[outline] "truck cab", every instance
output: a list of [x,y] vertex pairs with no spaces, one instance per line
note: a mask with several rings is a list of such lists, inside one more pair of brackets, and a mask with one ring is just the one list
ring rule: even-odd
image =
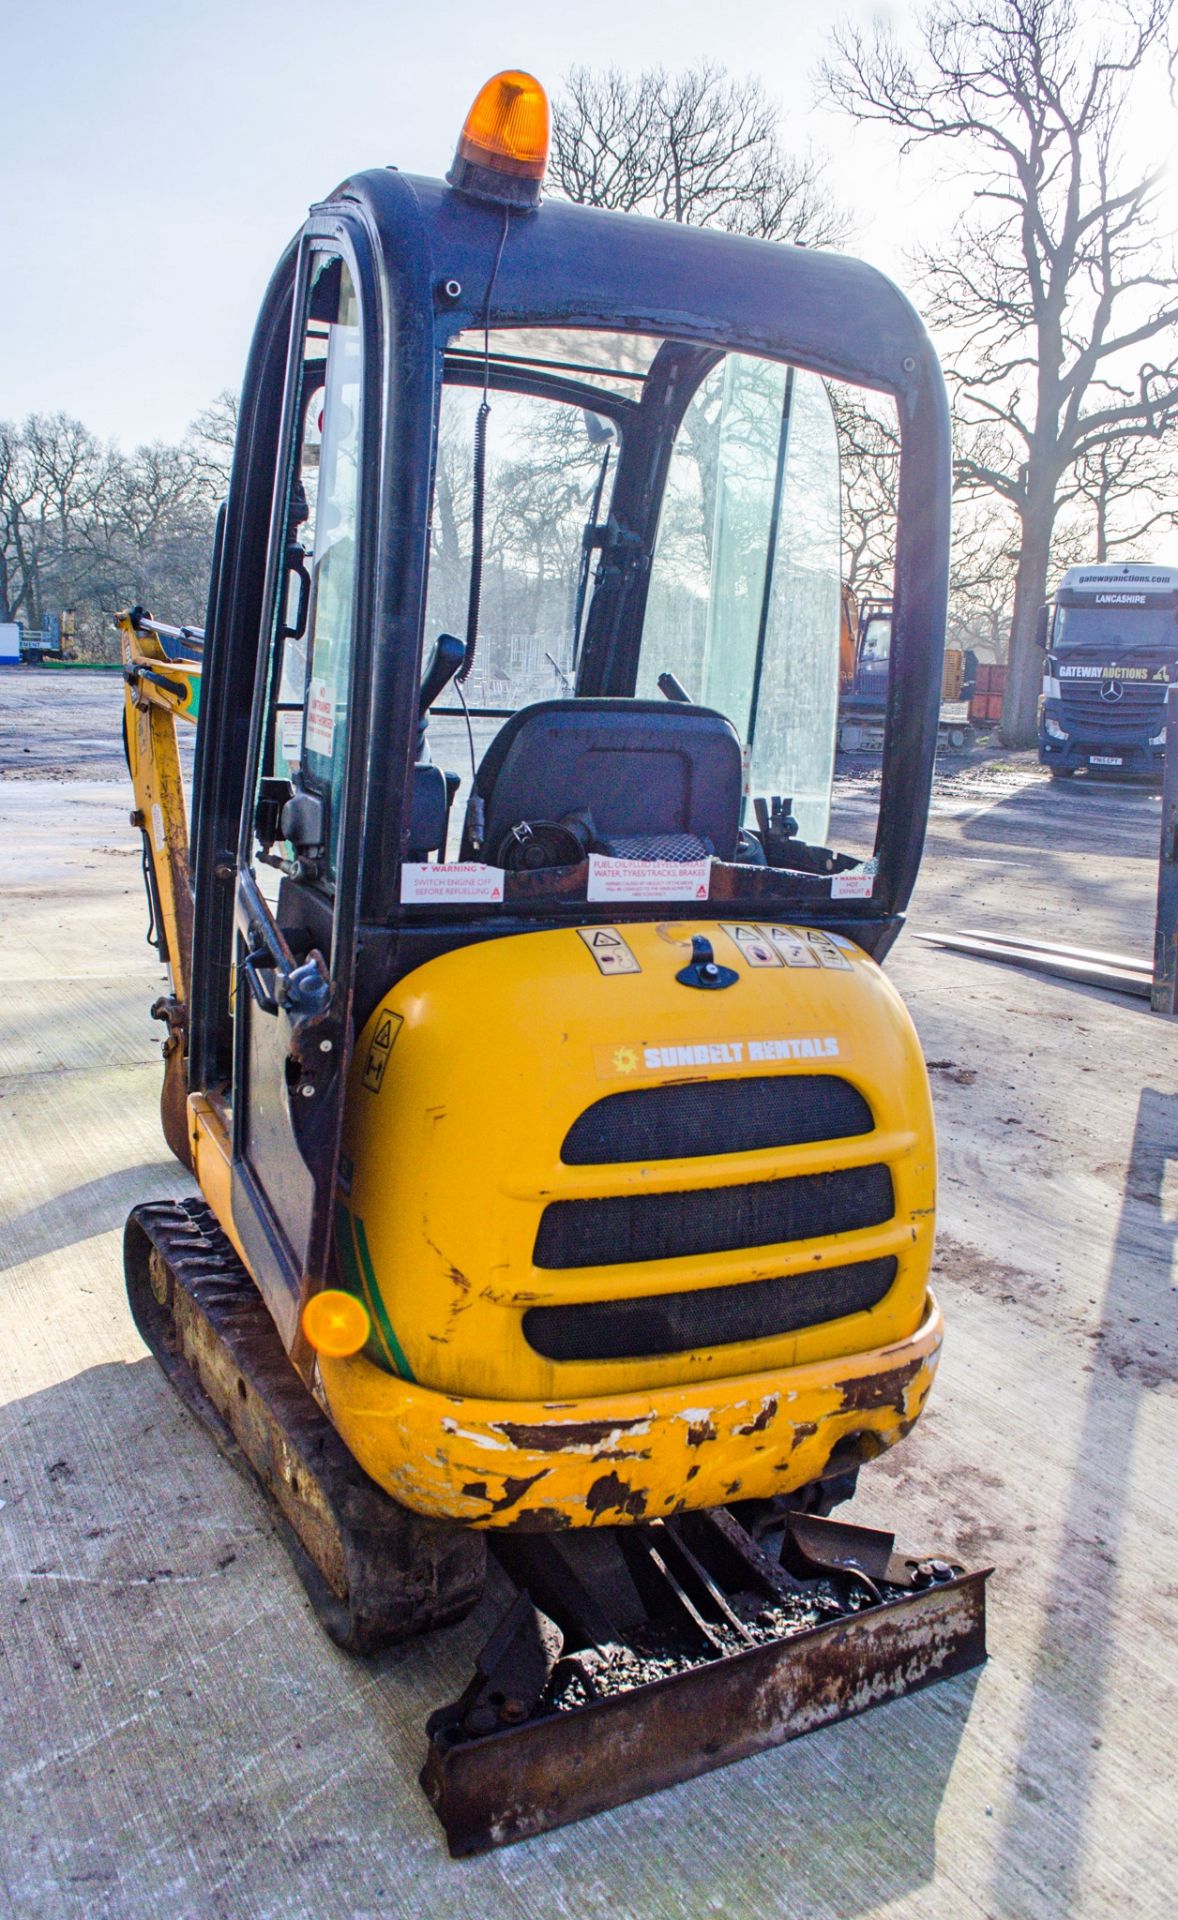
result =
[[1172,681],[1178,681],[1178,568],[1132,564],[1068,568],[1053,599],[1041,615],[1041,640],[1045,650],[1043,693],[1039,718],[1039,761],[1059,780],[1086,769],[1104,777],[1161,779],[1164,761],[1166,692]]

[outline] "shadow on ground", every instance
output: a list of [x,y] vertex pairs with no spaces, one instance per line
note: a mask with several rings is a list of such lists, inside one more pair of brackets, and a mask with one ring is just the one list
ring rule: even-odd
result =
[[575,1913],[580,1920],[787,1912],[797,1920],[851,1920],[911,1895],[934,1879],[937,1820],[980,1676],[973,1674],[587,1823],[574,1847],[569,1828],[478,1861],[454,1864],[418,1784],[428,1712],[460,1693],[508,1595],[502,1583],[461,1626],[364,1661],[345,1657],[321,1635],[258,1492],[231,1470],[172,1394],[152,1361],[100,1366],[5,1408],[0,1524],[0,1640],[17,1655],[0,1709],[0,1782],[7,1804],[4,1881],[21,1920],[156,1916],[162,1909],[208,1916],[314,1914],[321,1920],[355,1920],[358,1915]]

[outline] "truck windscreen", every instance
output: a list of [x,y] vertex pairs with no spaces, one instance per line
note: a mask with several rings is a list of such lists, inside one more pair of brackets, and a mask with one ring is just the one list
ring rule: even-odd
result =
[[1052,650],[1060,653],[1078,649],[1120,652],[1131,647],[1135,650],[1178,651],[1178,609],[1171,607],[1060,607],[1056,612],[1052,638]]

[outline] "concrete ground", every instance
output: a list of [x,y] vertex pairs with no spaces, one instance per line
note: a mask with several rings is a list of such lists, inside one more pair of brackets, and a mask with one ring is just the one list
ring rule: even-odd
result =
[[[44,673],[0,680],[0,687],[0,1320],[0,1912],[27,1920],[366,1920],[372,1915],[663,1920],[987,1915],[1020,1920],[1172,1915],[1178,1881],[1175,1456],[1178,1107],[1175,1028],[1132,1002],[932,950],[906,935],[888,965],[920,1028],[937,1103],[942,1173],[937,1275],[950,1333],[930,1411],[901,1450],[866,1473],[855,1515],[896,1527],[905,1542],[993,1565],[987,1668],[781,1750],[497,1855],[453,1864],[417,1783],[427,1711],[459,1691],[499,1604],[493,1593],[459,1629],[377,1659],[351,1660],[322,1637],[260,1499],[228,1468],[144,1355],[123,1301],[119,1235],[131,1203],[184,1188],[157,1130],[158,1033],[147,1017],[160,975],[147,946],[138,853],[116,757],[118,680]],[[1156,872],[1157,800],[1111,787],[1051,788],[1023,758],[970,767],[941,777],[912,925],[997,928],[1147,952]],[[869,777],[840,783],[846,818],[871,806]]]

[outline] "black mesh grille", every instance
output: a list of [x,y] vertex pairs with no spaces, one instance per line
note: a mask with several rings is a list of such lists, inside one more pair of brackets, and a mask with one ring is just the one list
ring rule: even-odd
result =
[[664,1259],[765,1246],[874,1226],[892,1217],[893,1184],[887,1165],[876,1165],[721,1188],[553,1202],[544,1209],[537,1234],[533,1259],[539,1268],[562,1269]]
[[865,1099],[850,1083],[832,1074],[780,1074],[630,1090],[604,1097],[580,1115],[565,1138],[560,1157],[568,1165],[594,1165],[706,1156],[761,1150],[866,1134],[873,1129],[873,1116]]
[[522,1321],[524,1336],[535,1351],[554,1361],[636,1359],[775,1337],[873,1307],[884,1297],[896,1277],[897,1261],[891,1256],[811,1273],[639,1299],[529,1309]]

